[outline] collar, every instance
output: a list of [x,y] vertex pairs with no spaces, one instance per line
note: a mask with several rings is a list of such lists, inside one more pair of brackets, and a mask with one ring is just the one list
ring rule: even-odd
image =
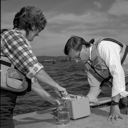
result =
[[99,56],[98,50],[96,45],[94,43],[92,46],[91,44],[90,51],[89,59],[93,61],[94,59],[95,61],[95,57],[96,59],[98,55]]
[[32,48],[30,44],[30,40],[29,42],[27,39],[21,31],[15,28],[14,30],[18,33],[20,33],[22,35],[26,42],[30,49],[31,48]]

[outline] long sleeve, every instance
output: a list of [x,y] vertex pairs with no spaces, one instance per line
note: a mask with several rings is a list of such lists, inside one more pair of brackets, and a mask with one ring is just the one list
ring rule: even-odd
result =
[[119,94],[123,97],[124,97],[128,96],[128,92],[124,91],[126,90],[125,83],[125,74],[123,68],[121,64],[121,60],[120,55],[121,48],[118,44],[108,41],[103,41],[99,44],[98,48],[100,56],[105,62],[110,71],[111,74],[113,78],[112,85],[113,83],[112,88],[112,97],[117,95]]
[[17,69],[23,73],[29,78],[31,79],[31,78],[35,76],[35,74],[39,72],[43,67],[43,65],[39,63],[31,48],[28,44],[28,40],[26,40],[24,36],[17,30],[11,30],[7,32],[1,36],[2,48],[3,53],[11,62]]

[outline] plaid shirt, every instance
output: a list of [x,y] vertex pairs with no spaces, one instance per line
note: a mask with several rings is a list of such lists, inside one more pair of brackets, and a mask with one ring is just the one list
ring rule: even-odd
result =
[[43,64],[42,66],[38,61],[36,57],[33,53],[30,45],[28,41],[22,34],[20,31],[13,29],[14,30],[10,30],[5,32],[1,35],[1,51],[4,55],[5,56],[8,58],[15,67],[29,78],[35,77],[33,76],[43,68]]

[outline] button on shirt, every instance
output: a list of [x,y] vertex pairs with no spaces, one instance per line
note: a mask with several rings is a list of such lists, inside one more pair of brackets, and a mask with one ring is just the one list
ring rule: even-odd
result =
[[41,65],[38,61],[36,57],[32,51],[31,47],[28,41],[22,34],[20,31],[13,29],[14,30],[10,30],[5,32],[1,35],[1,51],[4,55],[5,56],[8,58],[15,67],[29,78],[30,78],[30,79],[34,77],[36,73],[40,71],[43,67],[43,65]]
[[108,41],[102,41],[100,44],[99,42],[98,49],[100,57],[104,60],[109,69],[111,74],[113,77],[113,81],[112,85],[113,83],[112,90],[112,97],[117,95],[119,94],[123,97],[124,97],[128,96],[128,92],[126,91],[125,82],[125,74],[123,68],[121,64],[121,58],[120,56],[121,48],[118,44]]

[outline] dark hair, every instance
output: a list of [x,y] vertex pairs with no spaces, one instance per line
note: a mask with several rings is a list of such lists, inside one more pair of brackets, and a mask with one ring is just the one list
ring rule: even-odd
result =
[[73,49],[77,51],[80,51],[82,47],[82,45],[86,45],[84,46],[88,47],[92,46],[90,45],[94,43],[94,39],[92,39],[88,42],[87,42],[81,37],[75,36],[73,36],[69,38],[64,48],[64,52],[66,56],[67,54],[68,56],[70,49]]
[[32,30],[33,27],[36,27],[34,28],[40,31],[42,31],[46,25],[47,22],[44,15],[43,14],[41,10],[36,8],[36,7],[31,6],[27,6],[22,8],[21,9],[19,12],[17,12],[14,18],[13,23],[14,28],[23,29],[27,32],[30,32],[28,31]]

